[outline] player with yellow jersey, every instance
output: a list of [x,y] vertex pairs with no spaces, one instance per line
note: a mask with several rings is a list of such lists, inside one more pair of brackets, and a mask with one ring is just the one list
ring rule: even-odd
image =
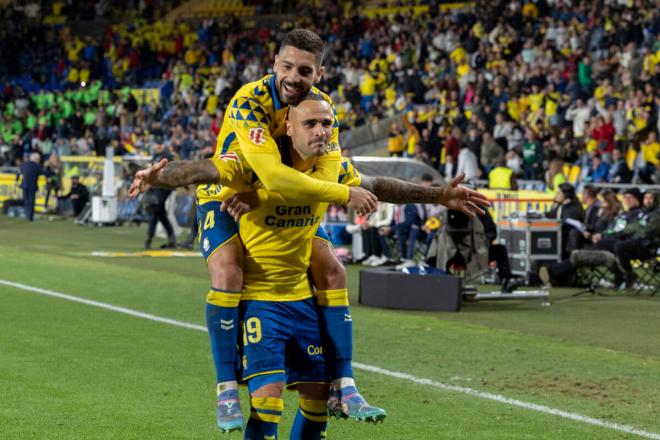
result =
[[[245,361],[243,375],[250,385],[252,410],[246,433],[247,438],[262,438],[275,435],[282,408],[281,392],[284,384],[297,385],[301,393],[300,406],[290,438],[317,438],[325,429],[327,414],[325,407],[328,389],[324,383],[327,378],[315,301],[306,274],[310,264],[313,238],[327,207],[325,203],[291,201],[269,192],[266,197],[259,197],[261,206],[245,214],[240,220],[240,235],[246,248],[245,285],[242,297],[242,320],[244,324]],[[261,186],[253,178],[253,173],[238,154],[233,157],[218,157],[210,161],[174,162],[165,167],[165,161],[137,174],[130,193],[145,189],[146,184],[161,186],[179,186],[202,181],[222,183],[240,191]],[[293,141],[293,148],[282,147],[282,160],[298,170],[312,170],[318,157],[328,152],[333,113],[322,97],[313,94],[291,112],[289,134]],[[488,205],[487,199],[475,192],[458,186],[460,178],[443,188],[427,188],[384,177],[361,179],[346,158],[342,163],[343,174],[340,180],[348,184],[366,186],[383,195],[383,199],[398,203],[411,202],[439,202],[472,215],[481,211],[478,207]],[[231,300],[231,293],[219,292],[216,300]],[[375,420],[385,416],[382,412],[373,416]],[[330,295],[326,298],[331,303],[335,299]],[[345,404],[352,404],[350,396]]]
[[[306,175],[282,164],[277,141],[286,131],[285,124],[289,106],[297,102],[309,92],[321,93],[312,85],[320,80],[322,74],[323,42],[314,32],[298,29],[288,34],[282,43],[273,67],[274,73],[240,88],[226,108],[223,124],[217,140],[215,157],[229,160],[237,155],[251,168],[254,180],[258,179],[266,189],[300,200],[314,200],[344,204],[365,212],[375,207],[375,198],[358,188],[351,189],[336,182],[340,173],[341,154],[338,140],[338,124],[333,110],[332,133],[328,152],[319,158],[313,171]],[[218,401],[217,424],[221,430],[229,432],[243,426],[233,366],[237,330],[238,299],[218,301],[218,296],[239,292],[243,285],[242,248],[234,221],[221,210],[222,202],[231,191],[218,185],[206,185],[198,188],[198,218],[200,222],[200,248],[207,262],[212,287],[207,294],[207,322],[216,371]],[[322,293],[336,285],[345,285],[345,275],[341,266],[323,245],[317,245],[317,266],[326,268],[321,278],[314,281]],[[340,356],[337,368],[341,375],[352,377],[350,353]],[[341,347],[350,347],[350,335],[344,334],[336,337],[349,339]],[[322,93],[325,100],[332,106],[330,98]]]

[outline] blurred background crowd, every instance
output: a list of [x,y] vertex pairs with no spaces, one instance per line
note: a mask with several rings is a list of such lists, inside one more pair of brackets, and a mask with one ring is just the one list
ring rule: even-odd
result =
[[[343,131],[387,117],[397,117],[390,127],[388,153],[421,159],[449,177],[463,171],[471,178],[486,177],[496,166],[508,167],[519,179],[544,180],[552,190],[564,179],[573,182],[659,182],[660,68],[660,18],[657,1],[479,1],[472,7],[442,13],[435,1],[425,14],[410,13],[368,17],[349,2],[297,2],[297,17],[285,22],[262,20],[254,27],[233,16],[184,21],[167,21],[166,12],[177,7],[177,2],[159,1],[87,2],[65,1],[13,2],[1,9],[0,75],[0,163],[14,166],[31,152],[39,152],[46,161],[50,155],[101,155],[110,144],[118,154],[151,155],[155,139],[160,136],[173,154],[181,159],[204,157],[212,152],[226,103],[241,84],[258,79],[268,72],[281,37],[295,25],[316,30],[327,41],[326,72],[319,87],[333,97]],[[82,22],[111,16],[104,28],[80,35],[65,25],[43,26],[45,16],[67,14]],[[258,5],[256,12],[266,14],[283,5],[279,1]]]

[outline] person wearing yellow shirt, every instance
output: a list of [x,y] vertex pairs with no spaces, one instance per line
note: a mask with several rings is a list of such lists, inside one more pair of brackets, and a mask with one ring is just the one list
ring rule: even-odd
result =
[[511,168],[507,167],[507,159],[502,157],[498,161],[496,166],[488,173],[489,187],[490,189],[509,190],[517,190],[518,188],[516,178]]
[[398,123],[394,122],[390,125],[390,129],[388,135],[388,142],[387,146],[390,157],[402,157],[405,147],[403,134],[399,127]]
[[551,194],[555,194],[561,184],[566,182],[567,179],[563,172],[563,161],[559,159],[554,159],[549,163],[549,168],[545,176],[546,189],[546,193]]
[[[217,162],[238,161],[251,170],[250,184],[258,176],[259,183],[268,190],[299,200],[311,200],[352,206],[360,212],[370,212],[375,206],[375,198],[369,193],[337,183],[342,170],[337,119],[333,118],[332,135],[327,153],[317,159],[313,173],[307,175],[283,164],[277,140],[286,134],[285,124],[290,105],[299,103],[310,91],[322,95],[332,107],[330,98],[316,89],[313,84],[319,81],[324,71],[322,63],[324,43],[314,32],[297,28],[286,35],[275,58],[272,74],[241,87],[229,102],[218,137],[214,157]],[[242,189],[232,179],[221,181],[227,188],[214,184],[199,185],[197,190],[198,206],[197,218],[201,220],[200,249],[207,262],[211,286],[207,296],[207,322],[216,370],[218,405],[216,414],[218,429],[228,432],[242,428],[243,419],[238,398],[236,377],[234,368],[235,346],[238,329],[238,297],[234,294],[240,291],[244,283],[243,270],[243,252],[237,224],[220,209],[229,194],[229,188]],[[345,271],[334,255],[321,239],[311,243],[313,266],[324,268],[323,277],[314,279],[321,296],[335,294],[347,296],[346,290],[334,285],[345,285]],[[343,353],[336,358],[334,378],[352,380],[351,354]],[[342,350],[350,345],[350,340],[341,343]],[[236,173],[235,178],[242,183],[244,178]],[[197,177],[193,172],[189,177]]]
[[656,133],[654,131],[650,131],[647,138],[645,142],[641,144],[641,152],[646,163],[651,165],[656,166],[660,160],[659,156],[660,152],[660,145],[658,142]]
[[[258,190],[256,207],[241,208],[241,199],[235,198],[227,202],[232,215],[237,216],[236,209],[241,209],[240,236],[246,249],[245,262],[245,284],[242,292],[218,292],[214,295],[218,300],[230,301],[230,297],[238,297],[241,302],[244,355],[243,377],[247,380],[251,395],[252,412],[246,430],[246,438],[263,438],[277,435],[277,427],[283,408],[281,396],[284,386],[297,387],[301,395],[300,407],[292,428],[291,438],[320,438],[312,433],[323,433],[328,419],[325,406],[328,389],[319,327],[323,326],[323,308],[347,309],[342,296],[333,294],[324,299],[317,291],[317,302],[322,306],[317,309],[307,277],[312,251],[311,242],[327,207],[326,203],[295,201],[269,191]],[[199,183],[221,183],[242,191],[256,184],[253,173],[241,152],[201,161],[161,162],[137,174],[130,191],[131,195],[146,189],[148,185],[168,187]],[[292,143],[281,147],[282,160],[298,170],[310,172],[319,158],[332,152],[333,112],[325,97],[317,93],[310,93],[290,109],[287,131]],[[483,213],[481,208],[489,205],[486,198],[474,191],[458,186],[463,176],[454,179],[450,185],[437,188],[428,188],[385,177],[368,178],[359,175],[346,158],[342,158],[343,175],[339,176],[339,182],[371,188],[384,199],[397,203],[439,203],[472,216]],[[359,404],[358,410],[375,421],[385,417],[385,411],[354,402],[357,391],[351,381],[347,386],[353,393],[350,401],[343,402],[349,407]],[[312,279],[317,270],[312,263],[311,270]],[[289,325],[292,318],[297,322],[296,326]],[[297,363],[289,363],[292,354]]]
[[528,96],[528,101],[529,107],[532,112],[536,112],[540,109],[543,104],[544,99],[545,95],[541,90],[538,85],[534,84],[532,86],[532,92]]
[[365,71],[359,80],[359,88],[361,96],[361,106],[367,114],[368,113],[373,101],[375,93],[376,87],[376,79],[371,72]]

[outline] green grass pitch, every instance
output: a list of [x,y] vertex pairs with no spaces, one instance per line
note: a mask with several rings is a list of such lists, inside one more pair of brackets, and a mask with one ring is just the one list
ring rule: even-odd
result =
[[[553,290],[550,307],[541,307],[537,301],[467,303],[460,313],[415,313],[373,309],[357,305],[359,267],[349,267],[355,346],[355,362],[452,386],[463,387],[565,412],[559,416],[461,392],[356,368],[356,381],[368,400],[389,410],[385,423],[373,426],[341,420],[329,422],[329,439],[591,439],[660,438],[660,297],[630,296],[614,291],[610,297],[570,297],[571,290]],[[214,426],[214,376],[207,335],[202,331],[174,326],[0,284],[0,439],[164,439],[241,438],[239,434],[221,435]],[[145,227],[87,228],[60,220],[29,223],[0,216],[0,279],[62,293],[200,326],[204,325],[204,298],[209,285],[202,258],[92,258],[91,251],[139,251],[144,241]],[[279,438],[286,439],[296,406],[295,394],[287,393]],[[567,413],[597,419],[608,426],[599,426],[566,417]],[[642,431],[642,436],[614,429],[620,425]],[[248,400],[242,392],[244,410]]]

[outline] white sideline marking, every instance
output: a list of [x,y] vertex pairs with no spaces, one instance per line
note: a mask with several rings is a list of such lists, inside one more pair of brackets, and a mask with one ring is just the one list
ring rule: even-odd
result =
[[[660,433],[645,431],[632,426],[602,420],[541,405],[530,403],[496,394],[475,390],[470,388],[447,384],[424,378],[420,378],[406,373],[393,371],[362,363],[353,362],[354,367],[362,370],[437,388],[442,390],[460,393],[519,407],[576,421],[643,437],[651,439],[660,440]],[[166,318],[130,309],[49,290],[0,279],[0,284],[57,298],[63,299],[109,310],[140,318],[198,331],[207,332],[206,327]]]

